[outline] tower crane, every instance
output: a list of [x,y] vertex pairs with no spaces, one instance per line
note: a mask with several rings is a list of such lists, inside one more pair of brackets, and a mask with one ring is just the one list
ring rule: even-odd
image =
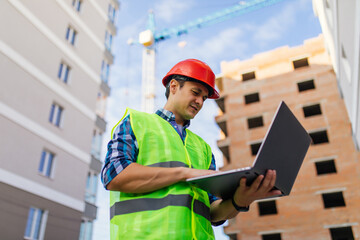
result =
[[206,16],[172,28],[166,28],[160,31],[156,31],[155,28],[154,14],[151,10],[149,13],[149,19],[147,29],[139,34],[139,43],[144,46],[142,56],[142,111],[152,113],[154,109],[155,93],[155,44],[175,36],[180,36],[194,30],[230,19],[231,18],[265,7],[266,7],[284,0],[250,0],[248,1],[241,1],[235,5]]

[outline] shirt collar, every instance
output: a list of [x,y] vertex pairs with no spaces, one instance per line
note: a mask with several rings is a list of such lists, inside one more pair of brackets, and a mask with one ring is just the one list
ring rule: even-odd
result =
[[[176,124],[175,119],[175,114],[170,111],[166,110],[162,108],[161,108],[157,110],[156,113],[158,115],[164,119],[169,122],[175,122]],[[183,128],[185,129],[189,127],[190,125],[190,120],[186,120],[184,125]]]

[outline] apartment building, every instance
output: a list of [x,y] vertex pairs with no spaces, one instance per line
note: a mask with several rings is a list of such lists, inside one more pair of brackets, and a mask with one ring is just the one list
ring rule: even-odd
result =
[[97,215],[96,198],[97,177],[101,169],[100,153],[102,136],[106,127],[105,114],[106,100],[110,93],[108,82],[110,66],[114,59],[111,51],[113,38],[116,33],[115,21],[119,4],[118,0],[60,0],[48,1],[2,0],[0,4],[0,69],[1,75],[0,86],[0,239],[92,239],[92,224]]
[[314,13],[319,19],[324,37],[326,49],[330,55],[337,79],[340,92],[344,100],[352,127],[352,133],[357,149],[360,150],[360,1],[354,0],[348,0],[344,1],[338,0],[313,0]]
[[311,136],[312,142],[292,190],[290,196],[260,200],[252,204],[248,213],[241,213],[235,218],[230,220],[225,232],[232,239],[252,240],[309,239],[359,239],[360,235],[359,221],[360,197],[359,153],[356,149],[352,136],[351,125],[344,102],[338,89],[336,78],[331,62],[323,43],[323,36],[304,41],[304,45],[293,47],[281,47],[268,52],[260,53],[247,60],[241,61],[237,60],[221,63],[222,76],[217,78],[216,82],[222,97],[216,101],[220,109],[216,120],[221,130],[221,138],[217,143],[224,156],[224,166],[222,170],[251,166],[280,101],[284,100]]

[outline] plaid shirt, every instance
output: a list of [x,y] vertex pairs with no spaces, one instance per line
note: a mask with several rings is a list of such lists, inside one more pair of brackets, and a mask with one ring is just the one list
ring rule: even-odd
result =
[[[122,171],[133,162],[136,162],[138,153],[138,144],[133,131],[131,127],[130,121],[130,117],[128,114],[119,125],[115,129],[112,138],[109,142],[107,146],[108,151],[105,159],[105,163],[101,172],[101,179],[105,189],[108,184]],[[186,130],[190,125],[190,121],[187,121],[182,130],[183,131],[179,130],[179,127],[175,121],[175,115],[171,112],[164,109],[160,109],[155,113],[170,123],[181,137],[184,143],[186,135]],[[210,164],[209,170],[215,170],[216,168],[215,159],[213,154],[212,156],[211,166]],[[210,204],[218,198],[210,194],[209,195]]]

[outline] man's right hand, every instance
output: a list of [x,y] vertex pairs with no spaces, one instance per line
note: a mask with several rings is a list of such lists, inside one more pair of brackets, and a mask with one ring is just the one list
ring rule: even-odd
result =
[[144,166],[136,163],[132,163],[127,167],[112,180],[107,186],[108,190],[125,192],[130,193],[142,193],[154,191],[163,188],[181,181],[185,181],[186,179],[200,176],[209,175],[217,172],[216,171],[210,170],[203,170],[188,168],[180,167],[174,168],[152,167]]
[[208,175],[211,175],[218,172],[219,171],[211,170],[205,170],[189,168],[185,168],[183,169],[184,173],[184,178],[181,180],[184,181],[187,179],[197,177]]

